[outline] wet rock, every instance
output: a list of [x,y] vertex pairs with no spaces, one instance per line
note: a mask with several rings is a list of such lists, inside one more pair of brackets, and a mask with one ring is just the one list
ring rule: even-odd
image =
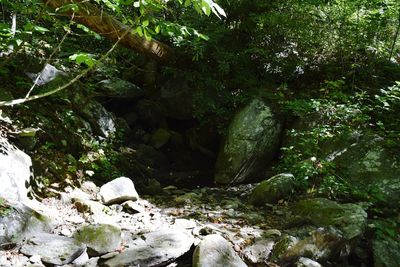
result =
[[388,238],[384,239],[375,239],[372,244],[373,253],[374,261],[374,267],[386,267],[397,266],[400,262],[400,245],[398,241],[391,239]]
[[249,104],[236,114],[229,127],[225,141],[219,152],[216,166],[215,181],[222,184],[237,183],[250,180],[271,160],[277,151],[282,126],[270,107],[265,104],[261,99],[255,99]]
[[160,128],[154,132],[151,138],[151,143],[154,148],[158,149],[164,146],[169,140],[171,136],[171,133],[168,131],[162,128]]
[[285,199],[293,193],[294,189],[294,178],[292,174],[279,174],[271,178],[260,183],[252,192],[250,198],[250,202],[254,205],[260,206],[266,204],[266,203],[273,204],[277,203],[280,199]]
[[66,264],[70,263],[82,254],[85,250],[85,246],[78,243],[72,238],[65,237],[52,234],[43,233],[39,233],[31,237],[23,244],[20,251],[24,254],[30,256],[39,255],[44,263],[59,265]]
[[87,251],[90,256],[96,256],[108,253],[116,250],[120,246],[121,242],[121,229],[115,226],[106,224],[99,224],[95,225],[91,225],[85,226],[81,228],[75,233],[73,237],[79,242],[87,245]]
[[293,210],[294,214],[298,216],[297,219],[306,222],[310,222],[317,226],[324,226],[322,227],[332,226],[338,229],[343,233],[344,237],[349,240],[361,234],[362,233],[366,223],[367,214],[363,209],[363,208],[356,204],[342,204],[323,198],[316,198],[314,199],[304,200],[296,203],[292,210]]
[[0,137],[0,179],[1,183],[0,190],[0,197],[9,201],[29,201],[28,196],[28,187],[30,183],[31,172],[30,169],[32,165],[31,158],[26,154],[17,148],[13,146],[4,138]]
[[205,237],[199,244],[196,248],[193,257],[193,267],[207,267],[211,266],[216,267],[224,267],[228,266],[235,267],[245,267],[247,266],[234,250],[231,244],[221,236],[216,234],[212,234]]
[[163,266],[181,256],[189,250],[193,243],[193,238],[187,234],[173,229],[164,229],[158,231],[145,234],[142,237],[132,241],[128,248],[116,256],[103,262],[101,266],[109,267],[126,266]]
[[99,82],[100,88],[99,88],[97,93],[101,96],[103,96],[111,98],[130,99],[134,99],[140,97],[144,95],[144,91],[138,86],[134,84],[124,80],[116,78],[112,78],[112,79],[103,80]]
[[112,204],[121,203],[128,200],[136,200],[139,198],[138,194],[135,189],[135,187],[131,179],[126,177],[121,177],[114,180],[103,185],[100,189],[99,193],[101,197],[104,204],[108,205]]
[[242,252],[247,261],[251,262],[253,264],[262,264],[266,262],[267,262],[275,243],[273,240],[264,238],[257,238],[254,242],[254,243],[244,248],[243,252]]

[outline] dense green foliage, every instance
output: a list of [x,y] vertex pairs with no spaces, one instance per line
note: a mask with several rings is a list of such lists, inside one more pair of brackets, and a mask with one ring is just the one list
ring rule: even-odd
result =
[[[275,171],[294,173],[299,188],[310,193],[341,199],[356,199],[380,201],[380,192],[361,192],[348,185],[346,176],[333,161],[326,159],[323,149],[324,144],[344,141],[339,138],[358,132],[371,132],[383,138],[388,149],[399,149],[400,137],[400,121],[398,114],[400,107],[400,68],[398,64],[400,49],[400,7],[397,0],[306,0],[266,1],[244,0],[235,1],[187,0],[170,1],[96,0],[94,4],[126,25],[132,33],[148,40],[156,39],[173,47],[179,63],[169,62],[157,69],[155,87],[162,87],[165,82],[171,81],[187,85],[193,92],[193,116],[197,124],[215,123],[222,133],[234,112],[254,96],[261,96],[279,108],[287,119],[288,136],[295,142],[284,143]],[[80,5],[72,3],[55,10],[48,9],[43,1],[34,0],[2,1],[0,23],[0,77],[8,82],[5,87],[12,90],[14,98],[23,98],[31,89],[35,95],[54,89],[46,87],[34,88],[31,81],[17,71],[20,64],[38,69],[38,63],[49,63],[75,74],[90,69],[80,81],[86,84],[85,88],[95,94],[97,81],[113,77],[125,77],[146,89],[146,57],[124,48],[118,48],[107,54],[113,43],[67,16],[66,12],[75,13]],[[90,140],[83,131],[83,152],[67,163],[68,173],[72,176],[82,169],[89,169],[106,177],[120,174],[114,165],[120,160],[111,147],[121,141],[121,135],[107,140]],[[73,112],[66,109],[54,115],[66,123],[66,129],[79,125]],[[39,148],[44,155],[56,147],[69,153],[70,144],[48,141]],[[61,93],[52,99],[68,106],[72,102],[70,93]],[[316,122],[305,127],[295,123],[308,120]],[[13,15],[17,23],[14,31],[12,20]],[[80,85],[69,89],[81,90]]]

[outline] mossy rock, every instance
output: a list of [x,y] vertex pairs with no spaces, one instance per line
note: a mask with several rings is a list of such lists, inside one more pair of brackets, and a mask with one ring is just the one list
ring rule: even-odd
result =
[[273,159],[278,149],[282,125],[278,117],[272,109],[260,99],[255,99],[243,109],[236,114],[229,127],[224,143],[219,152],[216,166],[215,181],[221,184],[238,183],[251,180]]
[[272,204],[276,203],[280,200],[289,197],[293,193],[294,189],[294,178],[292,174],[279,174],[271,178],[262,182],[256,187],[254,189],[250,197],[250,202],[254,205],[260,206],[267,203]]
[[340,230],[343,234],[345,238],[349,240],[358,236],[362,233],[366,223],[367,214],[362,207],[356,204],[340,204],[334,201],[322,198],[314,198],[316,199],[303,200],[295,204],[292,208],[293,213],[297,216],[297,220],[309,222],[319,227],[324,227],[331,226]]
[[105,224],[98,224],[96,225],[91,225],[85,226],[79,229],[74,235],[74,237],[78,242],[86,244],[88,248],[88,254],[91,256],[96,256],[108,253],[116,250],[120,246],[121,240],[121,229],[116,226]]

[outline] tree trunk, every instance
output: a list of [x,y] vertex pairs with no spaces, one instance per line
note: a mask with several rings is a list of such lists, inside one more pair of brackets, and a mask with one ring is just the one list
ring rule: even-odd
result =
[[[113,41],[117,41],[120,37],[128,28],[128,26],[123,24],[112,16],[101,10],[95,5],[83,0],[42,0],[48,6],[54,9],[56,9],[68,4],[74,3],[79,5],[79,10],[74,13],[73,15],[74,20],[86,26],[95,32]],[[172,57],[173,51],[169,46],[153,39],[149,41],[139,35],[132,33],[128,33],[119,43],[136,51],[152,58],[159,62],[163,62],[166,61]],[[73,11],[67,11],[68,16],[72,16]]]

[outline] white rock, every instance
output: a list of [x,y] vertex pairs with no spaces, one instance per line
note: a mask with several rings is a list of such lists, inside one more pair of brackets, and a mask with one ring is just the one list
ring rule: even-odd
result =
[[131,266],[163,266],[167,263],[181,256],[189,250],[193,243],[193,238],[186,234],[176,230],[170,229],[162,229],[157,231],[145,234],[142,238],[134,239],[130,245],[129,243],[129,248],[116,256],[104,262],[103,266],[108,267]]
[[108,205],[111,204],[118,204],[128,200],[132,200],[134,201],[139,198],[138,194],[135,189],[134,185],[131,179],[126,177],[121,177],[114,180],[103,185],[100,189],[100,195],[104,204]]
[[40,255],[34,255],[30,257],[29,260],[30,262],[35,263],[39,263],[41,262],[41,258]]
[[267,261],[275,243],[274,241],[270,239],[259,238],[255,240],[255,242],[251,245],[247,246],[243,251],[244,256],[252,263],[255,264],[262,264]]
[[212,234],[205,237],[196,248],[194,252],[193,259],[193,267],[232,267],[248,267],[243,261],[237,254],[232,247],[230,243],[221,236],[216,234]]
[[87,252],[86,253],[86,249],[79,257],[75,259],[72,263],[74,266],[84,266],[89,260],[89,256]]
[[66,237],[55,235],[53,234],[39,233],[34,236],[30,237],[22,246],[20,250],[22,253],[29,256],[38,255],[41,257],[42,262],[52,264],[59,265],[66,264],[70,263],[82,254],[86,247],[77,243],[74,239]]
[[308,258],[302,257],[301,256],[297,262],[296,261],[295,267],[322,267],[322,265],[315,261]]

